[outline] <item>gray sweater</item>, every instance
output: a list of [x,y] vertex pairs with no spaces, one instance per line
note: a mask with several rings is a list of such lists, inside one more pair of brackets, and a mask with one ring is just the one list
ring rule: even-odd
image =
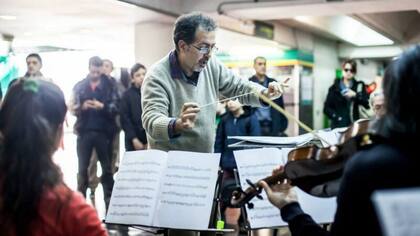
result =
[[[202,108],[198,115],[195,123],[195,127],[189,130],[184,130],[179,137],[174,138],[170,138],[168,132],[168,124],[172,118],[177,118],[181,112],[183,104],[187,102],[196,102],[201,106],[218,100],[219,94],[228,97],[248,93],[254,90],[260,92],[266,88],[259,85],[237,77],[214,57],[210,59],[207,65],[199,75],[197,86],[192,85],[181,79],[171,77],[169,54],[151,67],[147,74],[142,86],[142,108],[143,112],[142,117],[143,126],[147,133],[147,137],[150,148],[167,151],[172,150],[179,150],[212,153],[213,149],[215,137],[216,125],[215,121],[216,115],[216,104]],[[250,94],[239,98],[239,101],[243,104],[254,106],[261,106],[260,100],[256,94]]]

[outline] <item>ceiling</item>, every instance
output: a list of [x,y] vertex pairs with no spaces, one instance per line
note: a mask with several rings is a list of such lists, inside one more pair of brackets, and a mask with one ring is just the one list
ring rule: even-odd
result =
[[[137,22],[146,21],[158,21],[173,20],[173,16],[196,10],[214,13],[218,11],[229,17],[244,20],[260,20],[274,22],[290,26],[341,42],[346,42],[345,38],[327,26],[334,22],[336,16],[348,16],[359,21],[375,31],[390,39],[397,45],[411,44],[420,42],[420,29],[417,25],[420,20],[420,0],[280,0],[276,1],[270,0],[249,1],[237,0],[215,0],[211,1],[197,0],[88,0],[0,0],[0,33],[14,35],[13,45],[16,51],[28,49],[28,47],[40,46],[40,50],[49,50],[58,48],[82,50],[89,49],[102,50],[133,50],[134,40],[134,26]],[[302,16],[311,17],[316,20],[324,23],[316,26],[295,19]]]
[[74,0],[70,1],[66,0],[0,0],[0,33],[14,36],[13,45],[15,51],[24,50],[30,50],[36,47],[41,50],[61,49],[66,50],[70,49],[81,50],[132,50],[134,42],[134,26],[137,22],[164,19],[162,15],[152,11],[114,0]]
[[[267,1],[262,0],[255,2],[251,1],[247,2],[243,1],[238,2],[232,1],[225,4],[220,3],[219,7],[219,11],[226,15],[241,19],[248,19],[278,22],[289,26],[311,32],[317,35],[336,40],[346,42],[336,31],[332,31],[329,26],[337,21],[336,16],[349,16],[377,32],[390,39],[396,44],[410,44],[420,42],[420,27],[417,26],[420,22],[420,0],[318,0],[289,0]],[[295,19],[302,16],[311,17],[313,21],[324,21],[322,25],[315,26],[311,24],[301,22]],[[365,35],[356,35],[362,37]]]

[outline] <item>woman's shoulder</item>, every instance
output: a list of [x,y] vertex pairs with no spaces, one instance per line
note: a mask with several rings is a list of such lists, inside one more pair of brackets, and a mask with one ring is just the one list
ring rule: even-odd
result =
[[353,155],[346,165],[345,169],[345,173],[358,176],[358,177],[363,178],[369,176],[376,176],[387,175],[387,173],[391,173],[409,171],[410,167],[413,163],[414,165],[413,158],[408,157],[407,153],[398,147],[390,144],[377,144],[366,150],[360,151]]
[[57,222],[57,227],[62,228],[62,231],[69,233],[72,235],[106,235],[106,232],[102,225],[94,208],[87,203],[81,194],[72,190],[64,184],[60,184],[55,187],[45,192],[44,196],[41,200],[40,208],[40,212],[44,219],[48,221],[53,220]]

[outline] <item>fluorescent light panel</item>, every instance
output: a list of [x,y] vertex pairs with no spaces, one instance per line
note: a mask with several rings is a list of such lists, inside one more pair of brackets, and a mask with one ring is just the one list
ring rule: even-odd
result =
[[395,43],[392,40],[373,30],[368,27],[360,22],[350,17],[346,16],[329,16],[323,17],[303,16],[299,16],[294,18],[296,20],[303,23],[317,28],[321,30],[327,31],[328,33],[332,34],[341,39],[357,46],[370,46],[391,45]]

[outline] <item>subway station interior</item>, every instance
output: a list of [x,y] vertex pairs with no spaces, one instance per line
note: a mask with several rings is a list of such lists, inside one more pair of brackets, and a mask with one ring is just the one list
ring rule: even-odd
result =
[[[415,170],[420,164],[415,142],[420,138],[419,100],[415,97],[420,90],[420,0],[36,0],[0,0],[0,80],[2,99],[0,110],[0,174],[0,195],[0,235],[242,235],[269,236],[304,235],[418,235],[420,231],[420,179]],[[47,154],[61,174],[57,181],[80,201],[73,204],[73,197],[45,200],[49,188],[56,185],[40,154],[54,128],[61,135]],[[55,106],[48,89],[58,90],[65,110],[58,126],[47,127],[58,112],[47,105]],[[39,180],[24,173],[29,173],[43,181],[33,201],[24,185],[35,186]],[[37,213],[26,216],[19,214],[26,203]],[[33,131],[39,117],[46,129],[37,135]],[[201,183],[210,191],[194,190],[201,177],[209,181]],[[27,140],[40,139],[35,149],[25,148]],[[276,172],[284,173],[280,179],[263,179]],[[35,75],[31,75],[31,59],[39,67]],[[105,67],[109,62],[111,70],[101,69],[95,77],[93,68]],[[105,98],[108,85],[117,98]],[[56,205],[58,210],[56,218],[48,215]],[[11,130],[20,121],[21,131]],[[135,77],[141,70],[142,78],[137,83]],[[247,198],[237,205],[234,198]],[[147,187],[156,181],[156,190]],[[174,181],[185,187],[174,188]],[[200,154],[205,161],[195,162]],[[37,98],[45,104],[38,107]],[[40,164],[22,164],[27,161]]]

